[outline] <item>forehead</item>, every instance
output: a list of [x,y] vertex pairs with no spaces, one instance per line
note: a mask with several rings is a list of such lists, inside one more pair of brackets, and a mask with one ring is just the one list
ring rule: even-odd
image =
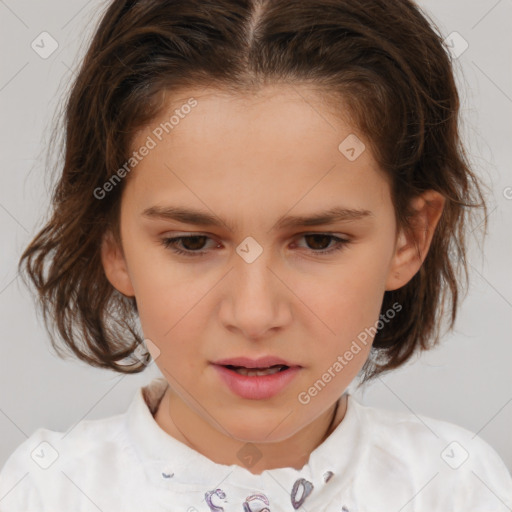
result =
[[[228,91],[206,88],[181,90],[172,95],[168,92],[161,95],[162,108],[159,114],[146,128],[171,121],[175,137],[186,136],[189,141],[191,136],[204,137],[201,128],[210,129],[212,124],[223,122],[213,133],[209,132],[208,137],[218,134],[224,138],[229,135],[256,137],[260,134],[280,129],[280,138],[301,136],[308,128],[335,133],[348,129],[354,132],[355,128],[347,122],[349,112],[341,99],[335,99],[316,88],[300,85],[271,85],[251,93],[233,93]],[[315,134],[310,132],[309,136],[314,138]],[[194,106],[189,108],[193,101]],[[193,120],[185,122],[188,118]]]
[[336,202],[336,197],[344,196],[346,207],[357,206],[349,204],[349,197],[366,196],[366,203],[382,195],[387,185],[385,177],[376,164],[363,135],[339,115],[335,116],[318,91],[298,86],[272,86],[251,95],[234,95],[224,91],[204,89],[189,89],[167,97],[165,107],[156,118],[138,132],[132,144],[131,151],[136,151],[149,142],[152,147],[130,176],[130,186],[142,193],[141,202],[164,201],[172,194],[185,200],[207,198],[214,204],[226,206],[226,197],[239,208],[243,204],[261,206],[279,203],[283,206],[299,202],[316,204],[324,199]]

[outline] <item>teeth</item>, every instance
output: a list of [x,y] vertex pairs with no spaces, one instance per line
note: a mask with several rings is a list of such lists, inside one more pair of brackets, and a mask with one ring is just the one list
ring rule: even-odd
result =
[[265,369],[259,369],[237,368],[232,368],[236,373],[247,376],[262,376],[274,374],[279,372],[285,366],[276,366]]

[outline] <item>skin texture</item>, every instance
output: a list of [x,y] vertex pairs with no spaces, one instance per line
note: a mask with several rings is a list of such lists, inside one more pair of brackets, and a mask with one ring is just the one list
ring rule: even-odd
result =
[[[313,385],[364,330],[378,321],[384,292],[402,287],[415,275],[424,260],[444,204],[443,197],[431,190],[413,202],[417,212],[417,230],[410,237],[397,230],[388,181],[375,163],[365,136],[333,114],[318,94],[304,86],[272,86],[251,97],[234,96],[214,89],[190,89],[167,101],[164,113],[137,133],[131,149],[141,148],[154,129],[192,96],[199,103],[141,160],[126,179],[121,208],[121,249],[107,233],[102,246],[102,260],[108,280],[123,294],[136,297],[143,333],[160,351],[155,361],[170,385],[154,418],[164,431],[217,463],[244,465],[236,453],[249,441],[261,452],[261,459],[248,470],[255,474],[278,467],[303,468],[312,452],[342,420],[346,410],[346,390],[367,359],[372,340],[306,405],[296,398]],[[210,363],[218,359],[239,356],[256,357],[273,354],[302,367],[295,379],[280,394],[264,400],[243,399],[232,393]],[[373,216],[326,225],[271,229],[283,215],[309,215],[334,206],[371,210]],[[227,220],[233,227],[198,226],[165,219],[144,218],[142,211],[148,207],[171,205],[199,209]],[[190,235],[209,237],[177,244],[180,249],[206,252],[206,256],[180,256],[162,244],[162,238]],[[366,144],[366,150],[352,162],[337,147],[353,132]],[[264,250],[251,264],[244,260],[235,250],[250,235]],[[350,240],[340,251],[318,254],[336,246],[336,239],[304,236],[325,233]],[[334,423],[328,431],[337,399],[341,399]]]

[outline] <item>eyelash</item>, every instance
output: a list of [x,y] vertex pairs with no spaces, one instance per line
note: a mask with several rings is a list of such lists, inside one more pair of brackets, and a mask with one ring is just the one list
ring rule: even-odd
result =
[[[199,251],[183,250],[176,247],[176,244],[181,240],[193,238],[203,238],[212,239],[204,235],[194,235],[190,236],[183,236],[171,238],[165,238],[161,240],[164,247],[171,250],[178,255],[183,255],[187,257],[201,257],[207,254],[208,251]],[[324,255],[333,253],[343,249],[352,241],[326,233],[307,233],[301,237],[310,236],[325,236],[335,241],[336,245],[330,249],[324,250],[310,250],[314,254]]]

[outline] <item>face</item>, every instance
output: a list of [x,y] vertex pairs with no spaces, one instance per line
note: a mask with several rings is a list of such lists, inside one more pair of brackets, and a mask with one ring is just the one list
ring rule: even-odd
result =
[[[139,158],[126,179],[121,208],[122,253],[104,243],[103,261],[108,279],[120,292],[136,298],[143,333],[159,351],[155,361],[181,404],[218,431],[228,432],[237,439],[254,442],[279,441],[294,435],[332,407],[366,362],[373,338],[368,331],[379,319],[384,292],[404,285],[422,266],[410,239],[397,230],[389,184],[373,158],[366,139],[356,128],[334,117],[318,95],[304,88],[272,87],[252,97],[236,97],[211,89],[188,90],[168,102],[166,111],[137,133],[132,145]],[[294,370],[280,384],[240,385],[241,377],[234,376],[235,387],[229,386],[216,362],[241,357],[256,359],[265,356],[278,357]],[[204,216],[177,214],[178,210],[195,211]],[[353,216],[332,214],[354,209]],[[366,343],[361,342],[361,333],[366,333]]]

